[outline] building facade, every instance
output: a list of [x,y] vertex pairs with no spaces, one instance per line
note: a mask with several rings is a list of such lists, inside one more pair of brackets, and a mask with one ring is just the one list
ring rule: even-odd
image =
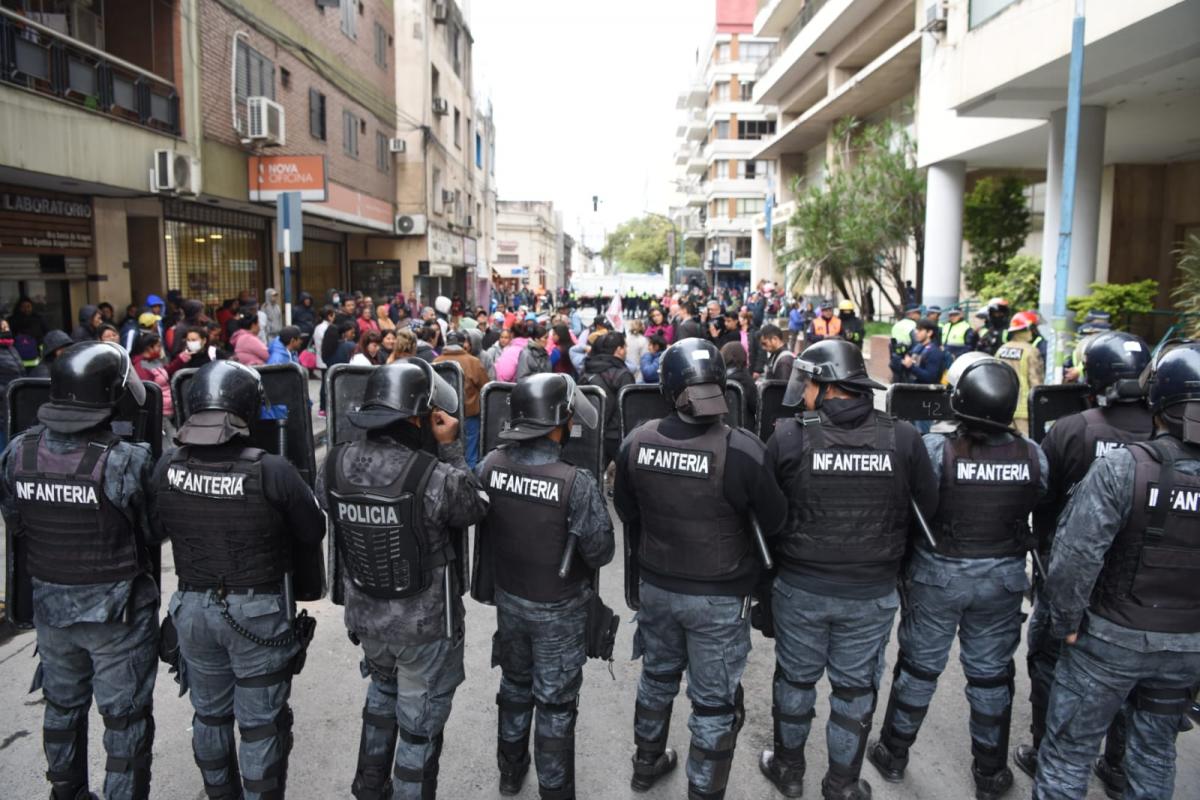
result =
[[572,269],[570,250],[566,245],[561,214],[550,201],[517,201],[501,200],[498,205],[496,231],[496,246],[492,269],[497,284],[509,293],[522,289],[543,290],[553,293],[568,284],[568,271]]
[[775,109],[756,98],[756,81],[762,62],[769,56],[775,38],[753,32],[754,3],[740,0],[716,0],[716,28],[697,51],[697,73],[691,85],[678,96],[677,105],[683,117],[676,133],[679,144],[675,159],[680,175],[677,185],[688,200],[686,205],[671,212],[686,249],[696,253],[716,285],[747,286],[751,280],[753,221],[763,213],[775,174],[775,160],[756,156],[764,140],[773,137],[776,128]]

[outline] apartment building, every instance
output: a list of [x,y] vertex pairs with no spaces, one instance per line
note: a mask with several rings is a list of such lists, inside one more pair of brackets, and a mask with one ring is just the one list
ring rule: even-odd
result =
[[573,246],[568,248],[561,213],[550,201],[518,201],[500,200],[497,208],[496,245],[492,268],[497,284],[509,292],[525,289],[544,289],[552,293],[568,284]]
[[775,109],[757,98],[756,77],[775,40],[753,32],[754,0],[716,0],[716,25],[711,35],[697,50],[697,73],[692,83],[678,96],[677,105],[684,116],[676,133],[679,143],[675,161],[681,175],[676,184],[687,198],[687,207],[672,213],[686,247],[697,253],[716,284],[744,287],[751,281],[752,234],[755,216],[762,215],[774,176],[774,159],[758,157],[757,150],[776,133]]
[[198,0],[110,0],[104,4],[61,0],[1,0],[0,15],[0,316],[8,316],[18,297],[27,296],[50,326],[72,328],[78,307],[101,300],[123,305],[137,292],[161,289],[163,202],[151,192],[150,174],[158,151],[172,151],[182,160],[181,189],[194,195],[199,191],[190,168],[200,156],[199,36],[196,25]]
[[[752,253],[755,279],[786,280],[784,265],[778,264],[766,231],[782,224],[795,212],[796,187],[821,186],[832,146],[829,135],[836,122],[849,116],[872,123],[889,118],[910,126],[919,78],[922,34],[917,16],[924,13],[924,0],[759,0],[753,27],[756,36],[779,37],[767,58],[761,62],[753,94],[754,102],[779,108],[776,134],[757,148],[751,157],[780,163],[770,223],[765,213],[755,220]],[[828,287],[794,287],[800,290],[823,291]]]
[[[1159,307],[1167,307],[1176,275],[1174,251],[1187,236],[1200,233],[1200,3],[1196,0],[1141,0],[1135,3],[1087,2],[1083,88],[1068,295],[1085,295],[1091,282],[1127,282],[1151,277],[1160,283]],[[1032,181],[1030,196],[1042,224],[1029,239],[1032,251],[1041,253],[1043,264],[1041,308],[1047,314],[1052,305],[1060,219],[1068,64],[1075,3],[1070,0],[955,0],[927,5],[928,28],[921,54],[920,114],[917,121],[920,165],[928,168],[925,300],[944,304],[960,295],[963,196],[977,176],[1015,170]]]

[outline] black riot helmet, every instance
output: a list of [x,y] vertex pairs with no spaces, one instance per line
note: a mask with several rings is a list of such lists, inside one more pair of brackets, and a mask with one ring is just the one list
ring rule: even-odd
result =
[[696,338],[689,338],[671,345],[660,359],[659,374],[660,391],[671,403],[674,408],[693,417],[702,419],[719,416],[729,411],[724,396],[726,381],[726,366],[718,349],[709,341]]
[[509,398],[510,420],[508,427],[499,433],[499,438],[519,441],[539,438],[566,424],[576,415],[587,428],[596,429],[599,419],[596,410],[571,377],[562,373],[541,373],[527,376],[518,381]]
[[1020,383],[1018,374],[1007,364],[993,357],[974,358],[963,370],[952,377],[951,386],[950,405],[955,417],[965,423],[967,427],[1006,431],[1010,430],[1020,394]]
[[805,388],[810,381],[819,384],[831,384],[856,394],[869,394],[872,389],[885,389],[883,385],[870,378],[867,372],[861,349],[856,345],[841,339],[825,339],[808,347],[796,358],[783,401],[783,406],[794,407],[802,404]]
[[145,401],[145,388],[135,372],[128,353],[117,344],[95,341],[85,341],[68,346],[52,361],[50,368],[50,401],[38,410],[38,419],[52,429],[63,432],[78,432],[101,424],[111,416],[117,404],[129,393],[140,407]]
[[1133,334],[1117,331],[1110,331],[1095,335],[1088,343],[1083,353],[1083,363],[1086,381],[1102,406],[1112,402],[1137,400],[1145,395],[1139,379],[1151,361],[1150,350],[1145,341]]
[[348,414],[349,421],[357,427],[369,430],[384,428],[404,419],[427,416],[436,408],[452,414],[458,411],[458,398],[454,388],[435,372],[431,364],[421,359],[410,357],[374,368],[367,382],[362,405],[359,409]]
[[226,360],[219,360],[203,365],[190,380],[187,392],[187,409],[190,416],[209,411],[226,412],[237,417],[245,424],[259,418],[263,402],[264,391],[261,376],[257,371],[243,364]]
[[1166,348],[1157,359],[1148,380],[1148,399],[1152,412],[1163,417],[1172,433],[1187,442],[1200,445],[1200,341],[1185,341]]

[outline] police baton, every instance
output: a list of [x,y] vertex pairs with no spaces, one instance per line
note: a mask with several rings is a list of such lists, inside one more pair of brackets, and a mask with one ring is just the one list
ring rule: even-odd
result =
[[566,545],[560,561],[558,572],[559,579],[566,579],[570,571],[572,564],[577,542],[577,537],[573,534],[568,534]]
[[752,532],[764,569],[770,571],[774,566],[770,551],[760,524],[755,515],[751,512],[750,519]]
[[452,600],[453,596],[451,577],[451,568],[449,563],[444,566],[443,584],[444,592],[445,615],[446,637],[449,641],[454,639],[454,620]]
[[[296,607],[293,583],[293,571],[286,571],[283,577],[283,599],[287,616],[289,623],[295,623]],[[277,447],[277,455],[285,459],[287,458],[287,419],[276,419]]]
[[910,506],[921,529],[931,548],[936,551],[938,547],[937,541],[932,532],[924,515],[915,499],[910,497]]
[[1030,549],[1030,553],[1032,557],[1034,568],[1044,582],[1048,578],[1048,574],[1038,552],[1037,548],[1035,547]]

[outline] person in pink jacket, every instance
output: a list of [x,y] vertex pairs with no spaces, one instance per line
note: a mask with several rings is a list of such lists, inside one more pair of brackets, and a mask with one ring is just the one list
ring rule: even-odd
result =
[[159,386],[162,396],[163,418],[170,419],[173,414],[173,401],[170,382],[170,376],[187,362],[177,359],[168,364],[163,357],[162,339],[158,334],[143,332],[138,339],[131,361],[136,374],[144,381],[152,381]]
[[230,338],[230,343],[233,349],[232,359],[247,366],[264,365],[269,357],[268,349],[258,336],[260,328],[257,313],[248,312],[239,315],[238,320],[239,327]]
[[[520,355],[530,340],[525,335],[514,335],[512,341],[501,353],[495,363],[495,374],[497,380],[511,382],[515,380]],[[513,330],[515,334],[524,334],[524,325],[519,323]]]

